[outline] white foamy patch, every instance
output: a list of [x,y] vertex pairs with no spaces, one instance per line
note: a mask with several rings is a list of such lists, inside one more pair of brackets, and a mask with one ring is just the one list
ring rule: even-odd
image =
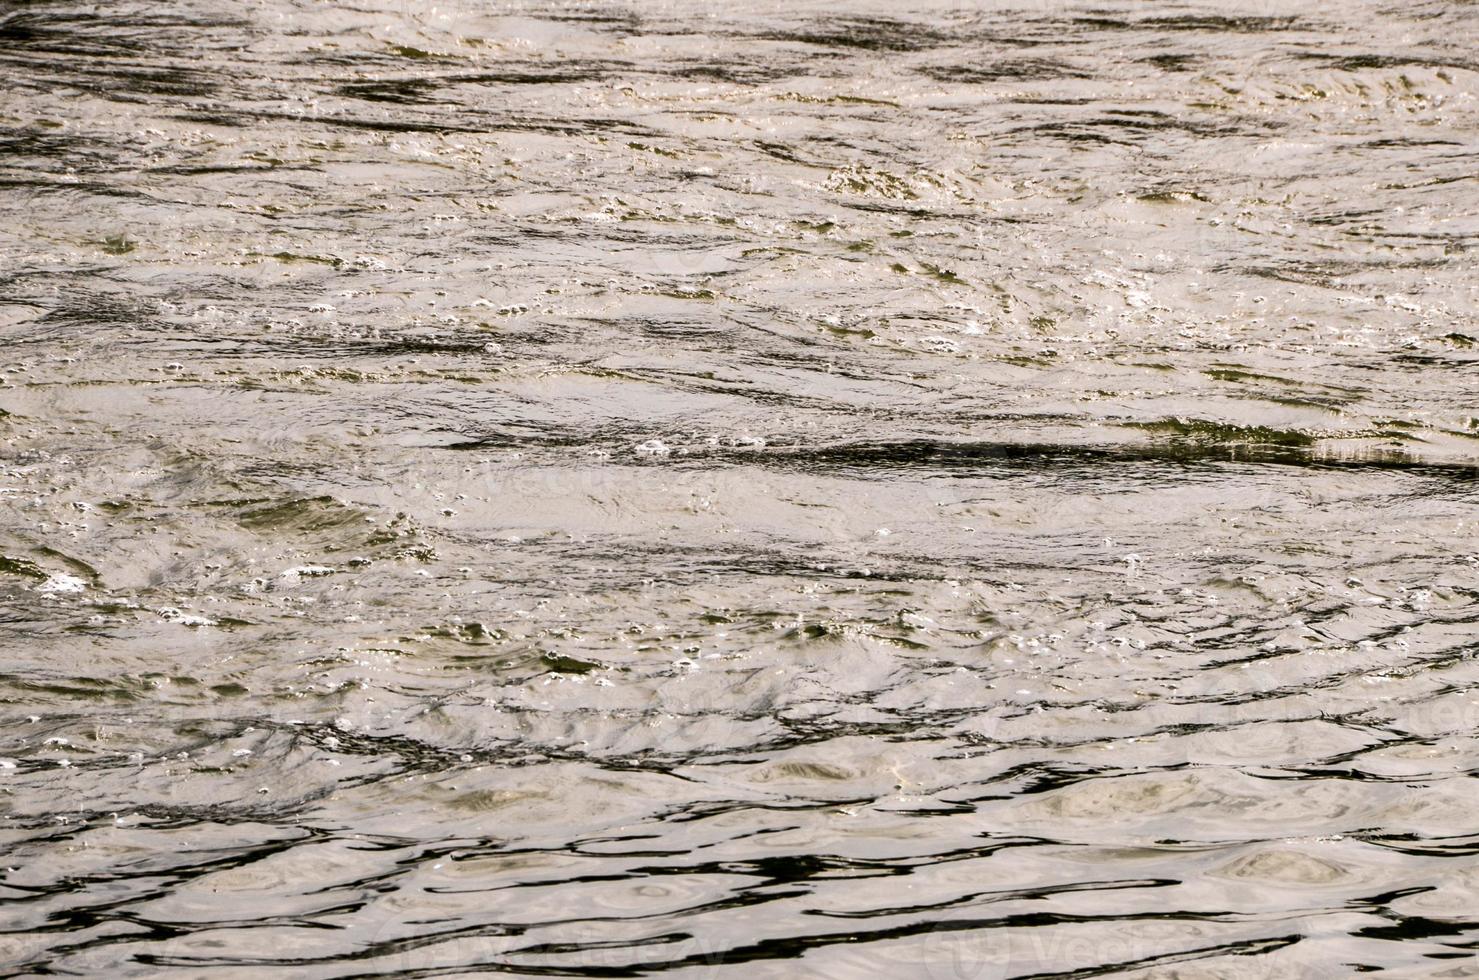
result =
[[635,446],[635,451],[640,454],[652,456],[666,456],[671,453],[671,449],[659,439],[650,439]]
[[86,581],[78,577],[62,573],[57,573],[49,576],[46,580],[36,587],[36,591],[45,594],[71,594],[84,592],[86,588]]
[[202,627],[216,625],[216,621],[204,616],[187,613],[175,607],[164,607],[155,611],[166,621],[190,627]]
[[958,353],[961,348],[959,343],[949,338],[935,335],[920,338],[919,346],[926,351],[936,353]]

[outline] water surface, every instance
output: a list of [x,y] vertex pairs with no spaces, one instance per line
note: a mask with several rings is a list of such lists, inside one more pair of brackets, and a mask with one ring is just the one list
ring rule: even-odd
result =
[[592,4],[400,0],[12,1],[0,4],[0,923],[5,976],[337,977],[462,975],[851,978],[1479,976],[1479,492],[1479,8],[1464,2],[794,2]]

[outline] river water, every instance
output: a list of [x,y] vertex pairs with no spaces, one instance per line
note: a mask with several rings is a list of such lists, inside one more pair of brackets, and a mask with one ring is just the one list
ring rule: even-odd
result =
[[479,975],[865,978],[1479,976],[1479,58],[1479,8],[1467,0],[939,3],[654,0],[626,5],[327,0],[0,1],[0,963],[6,976],[330,977]]

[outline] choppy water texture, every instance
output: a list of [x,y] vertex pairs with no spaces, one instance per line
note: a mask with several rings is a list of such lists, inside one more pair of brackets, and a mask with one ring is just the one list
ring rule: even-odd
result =
[[617,6],[366,0],[116,2],[0,2],[0,804],[0,952],[6,976],[405,977],[469,975],[851,978],[1479,976],[1479,316],[1479,8],[1468,0],[1195,3],[656,2]]

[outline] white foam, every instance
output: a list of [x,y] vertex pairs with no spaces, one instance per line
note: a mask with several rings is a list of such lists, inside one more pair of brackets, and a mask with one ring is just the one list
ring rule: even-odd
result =
[[666,456],[671,453],[671,449],[659,439],[651,439],[637,445],[634,450],[642,455],[659,456]]
[[71,594],[84,592],[86,588],[86,581],[78,577],[62,573],[51,574],[43,583],[36,587],[36,591],[45,594]]
[[166,621],[190,627],[200,627],[216,625],[216,621],[204,616],[186,613],[176,607],[164,607],[155,611]]

